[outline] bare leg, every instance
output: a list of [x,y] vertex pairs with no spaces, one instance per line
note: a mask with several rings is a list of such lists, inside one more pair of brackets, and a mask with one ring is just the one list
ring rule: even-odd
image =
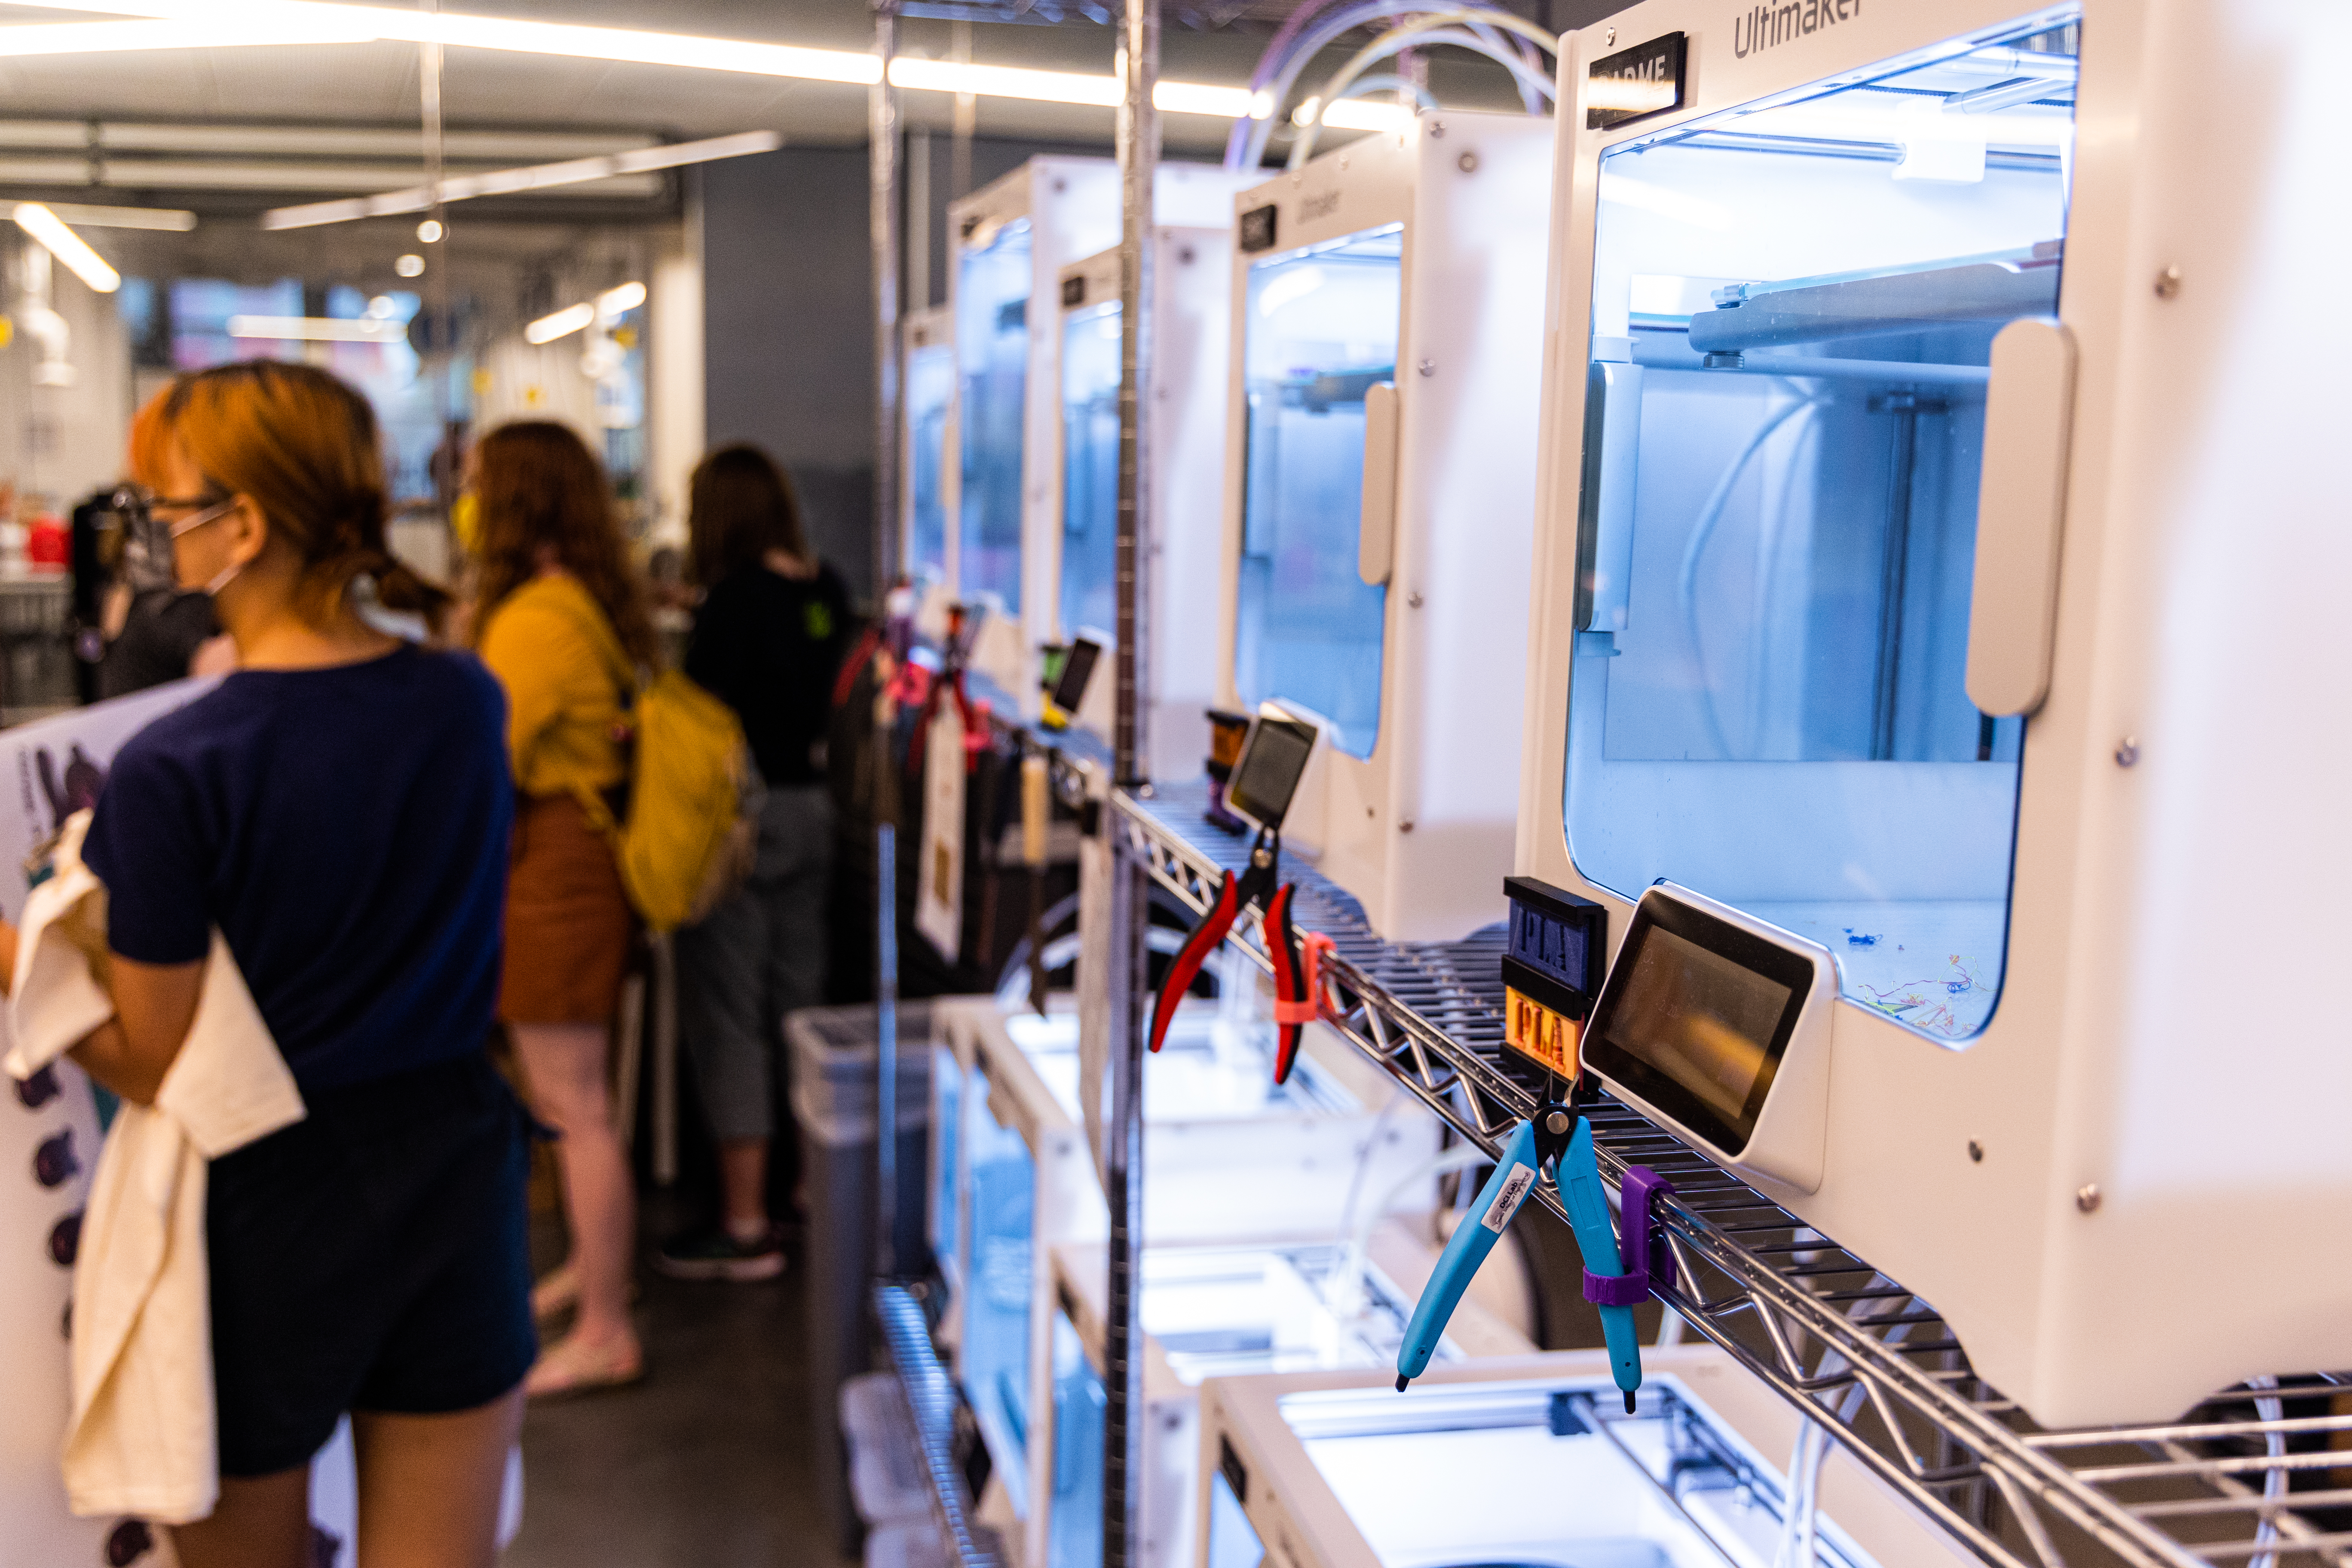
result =
[[629,1171],[612,1118],[606,1075],[610,1032],[602,1025],[516,1025],[510,1029],[538,1113],[562,1135],[556,1146],[572,1240],[572,1263],[579,1278],[579,1312],[565,1342],[607,1364],[635,1363],[639,1349],[629,1316],[628,1287],[635,1231],[634,1195]]
[[728,1231],[745,1241],[766,1234],[771,1225],[766,1194],[769,1141],[765,1138],[728,1139],[719,1144],[723,1200],[723,1221]]
[[310,1468],[307,1464],[268,1476],[247,1479],[223,1478],[214,1514],[207,1520],[171,1528],[182,1568],[309,1568],[309,1503]]
[[487,1405],[461,1412],[427,1415],[355,1412],[352,1417],[358,1463],[359,1509],[358,1562],[362,1568],[491,1568],[496,1557],[496,1532],[507,1459],[520,1430],[523,1395],[520,1387]]

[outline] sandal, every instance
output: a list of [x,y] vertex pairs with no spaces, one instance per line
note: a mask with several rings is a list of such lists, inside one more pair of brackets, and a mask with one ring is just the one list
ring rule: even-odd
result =
[[601,1345],[586,1345],[575,1335],[568,1335],[542,1352],[525,1380],[526,1396],[536,1399],[563,1396],[628,1385],[643,1379],[645,1368],[641,1345],[635,1336]]

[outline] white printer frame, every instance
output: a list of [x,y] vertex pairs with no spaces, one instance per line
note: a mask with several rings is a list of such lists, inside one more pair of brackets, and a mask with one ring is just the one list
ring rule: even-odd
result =
[[[1155,226],[1152,383],[1148,398],[1150,500],[1145,513],[1149,528],[1147,627],[1173,628],[1192,625],[1219,592],[1230,331],[1230,227]],[[1214,643],[1166,632],[1152,638],[1147,663],[1150,689],[1150,777],[1164,782],[1190,778],[1202,771],[1209,738],[1206,710],[1218,695]],[[1115,710],[1116,625],[1084,627],[1059,624],[1067,475],[1066,452],[1057,468],[1062,497],[1052,538],[1055,641],[1090,631],[1108,639],[1075,721],[1108,744]],[[1062,268],[1061,329],[1120,300],[1119,251],[1113,248]]]
[[[1984,1377],[2051,1426],[2168,1416],[2249,1375],[2352,1364],[2352,1249],[2321,1243],[2352,1215],[2352,1143],[2341,1131],[2352,1062],[2287,989],[2258,976],[2332,972],[2352,878],[2352,836],[2337,808],[2308,787],[2352,762],[2342,727],[2310,721],[2348,655],[2346,617],[2319,586],[2352,570],[2333,483],[2315,458],[2326,353],[2232,326],[2263,300],[2329,297],[2328,231],[2282,170],[2311,181],[2341,107],[2318,61],[2352,44],[2352,16],[2312,0],[2255,13],[2189,0],[2085,0],[2060,317],[2076,350],[2046,697],[2026,721],[2003,993],[1985,1031],[1957,1049],[1844,1000],[1834,1005],[1824,1176],[1811,1193],[1743,1169],[1743,1178],[1936,1304]],[[1648,0],[1565,39],[1561,79],[1580,89],[1593,59],[1667,34],[1687,35],[1687,107],[1598,132],[1561,103],[1546,519],[1538,542],[1518,870],[1609,905],[1612,942],[1622,937],[1633,904],[1578,873],[1563,820],[1577,581],[1579,475],[1600,155],[1612,144],[2058,9],[1996,0],[1874,6],[1781,46],[1736,52],[1731,12],[1696,0]]]
[[[1024,381],[1021,494],[1021,605],[1018,616],[991,617],[980,631],[971,663],[1019,703],[1018,718],[1034,721],[1043,710],[1037,679],[1039,647],[1053,640],[1057,613],[1061,479],[1060,279],[1063,267],[1094,255],[1119,241],[1121,220],[1118,165],[1108,159],[1041,155],[949,206],[950,310],[960,313],[964,256],[971,249],[986,247],[1007,225],[1025,219],[1031,224],[1031,287],[1026,312],[1028,360]],[[1158,220],[1168,225],[1225,226],[1238,177],[1211,164],[1161,163],[1153,186]],[[961,541],[962,443],[970,426],[961,409],[964,344],[959,340],[955,467],[959,479],[957,511],[950,521],[950,538]],[[967,597],[960,549],[951,545],[950,592]]]
[[[1292,1568],[1383,1568],[1388,1562],[1366,1538],[1282,1411],[1283,1400],[1294,1394],[1360,1390],[1376,1396],[1386,1394],[1386,1380],[1376,1373],[1329,1372],[1208,1380],[1200,1389],[1201,1472],[1223,1475],[1229,1492],[1239,1479],[1238,1503],[1272,1562]],[[1787,1467],[1801,1428],[1798,1412],[1721,1352],[1708,1346],[1645,1347],[1645,1404],[1671,1387],[1740,1448],[1760,1480],[1787,1493]],[[1884,1568],[1961,1568],[1975,1562],[1927,1518],[1832,1449],[1822,1461],[1816,1493],[1818,1515]],[[1582,1351],[1433,1365],[1401,1401],[1489,1385],[1500,1394],[1582,1383],[1612,1415],[1616,1399],[1606,1352]],[[1491,1510],[1565,1521],[1557,1495],[1485,1499],[1475,1489],[1413,1500],[1436,1517]],[[1211,1488],[1201,1488],[1193,1568],[1210,1568]],[[1647,1500],[1640,1491],[1622,1501],[1633,1512]],[[1465,1543],[1462,1560],[1475,1560],[1481,1545]]]
[[[1147,1331],[1142,1337],[1144,1412],[1139,1421],[1142,1445],[1141,1493],[1137,1513],[1138,1568],[1192,1568],[1205,1471],[1196,1464],[1201,1384],[1188,1383],[1177,1373],[1159,1339]],[[1106,1377],[1107,1248],[1097,1244],[1081,1244],[1053,1248],[1055,1310],[1067,1322],[1096,1378]],[[1439,1252],[1414,1235],[1411,1215],[1385,1218],[1371,1233],[1364,1260],[1374,1278],[1365,1283],[1389,1300],[1402,1330],[1435,1266]],[[1460,1356],[1435,1363],[1448,1368],[1483,1358],[1524,1358],[1538,1354],[1538,1347],[1472,1297],[1466,1297],[1446,1328],[1445,1347]],[[1245,1251],[1256,1243],[1171,1249],[1203,1257]],[[1226,1374],[1220,1381],[1246,1381],[1255,1376],[1290,1374]],[[1138,1259],[1139,1271],[1149,1258],[1164,1250],[1153,1246]],[[1151,1289],[1148,1275],[1139,1273],[1140,1292]]]
[[[1280,1109],[1252,1117],[1154,1118],[1144,1124],[1144,1159],[1157,1178],[1146,1189],[1145,1233],[1154,1245],[1314,1241],[1338,1235],[1349,1177],[1360,1166],[1360,1202],[1373,1203],[1436,1153],[1439,1128],[1430,1118],[1380,1114],[1394,1088],[1319,1026],[1312,1025],[1300,1049],[1307,1075],[1360,1105],[1353,1115]],[[1044,1568],[1048,1537],[1032,1522],[1048,1517],[1051,1503],[1053,1247],[1107,1238],[1109,1215],[1086,1135],[1008,1028],[1004,1009],[992,997],[934,1001],[931,1027],[937,1048],[951,1055],[968,1085],[975,1074],[988,1085],[984,1103],[961,1109],[1018,1133],[1034,1162],[1025,1442],[1018,1458],[1000,1453],[1013,1439],[983,1411],[981,1427],[1002,1472],[1013,1471],[1022,1494],[1007,1513],[982,1498],[980,1518],[1013,1540],[1015,1563]],[[974,1237],[968,1136],[958,1135],[956,1149],[957,1253],[941,1269],[953,1292],[943,1329],[961,1376],[969,1296],[982,1286],[970,1258]],[[936,1208],[943,1130],[933,1127],[926,1205]],[[1179,1029],[1205,1025],[1216,1004],[1188,1004]],[[1053,1025],[1071,1030],[1074,1069],[1076,1017],[1057,1008]]]
[[1450,941],[1505,917],[1500,883],[1511,865],[1528,626],[1517,581],[1531,551],[1537,476],[1544,211],[1552,153],[1549,121],[1524,115],[1426,111],[1402,132],[1369,134],[1236,196],[1237,216],[1273,208],[1273,244],[1235,252],[1217,689],[1221,707],[1254,711],[1236,688],[1235,663],[1247,471],[1247,308],[1251,268],[1305,248],[1393,225],[1403,226],[1392,443],[1368,422],[1366,473],[1393,471],[1389,496],[1369,495],[1359,527],[1373,537],[1387,530],[1382,672],[1377,734],[1369,759],[1321,743],[1285,824],[1285,844],[1360,900],[1373,927],[1391,941]]

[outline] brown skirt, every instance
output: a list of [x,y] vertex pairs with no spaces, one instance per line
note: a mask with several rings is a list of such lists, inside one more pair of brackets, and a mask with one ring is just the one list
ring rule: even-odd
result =
[[610,843],[590,822],[576,799],[562,796],[519,797],[512,843],[499,1016],[511,1024],[604,1024],[614,1013],[635,930]]

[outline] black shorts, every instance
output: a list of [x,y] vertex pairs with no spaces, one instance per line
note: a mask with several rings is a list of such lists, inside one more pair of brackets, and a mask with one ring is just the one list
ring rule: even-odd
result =
[[354,1410],[425,1415],[468,1409],[492,1401],[520,1383],[537,1353],[527,1240],[527,1120],[508,1086],[479,1052],[377,1081],[309,1095],[307,1119],[212,1163],[206,1199],[220,1472],[232,1478],[268,1475],[304,1464],[328,1441],[342,1414]]

